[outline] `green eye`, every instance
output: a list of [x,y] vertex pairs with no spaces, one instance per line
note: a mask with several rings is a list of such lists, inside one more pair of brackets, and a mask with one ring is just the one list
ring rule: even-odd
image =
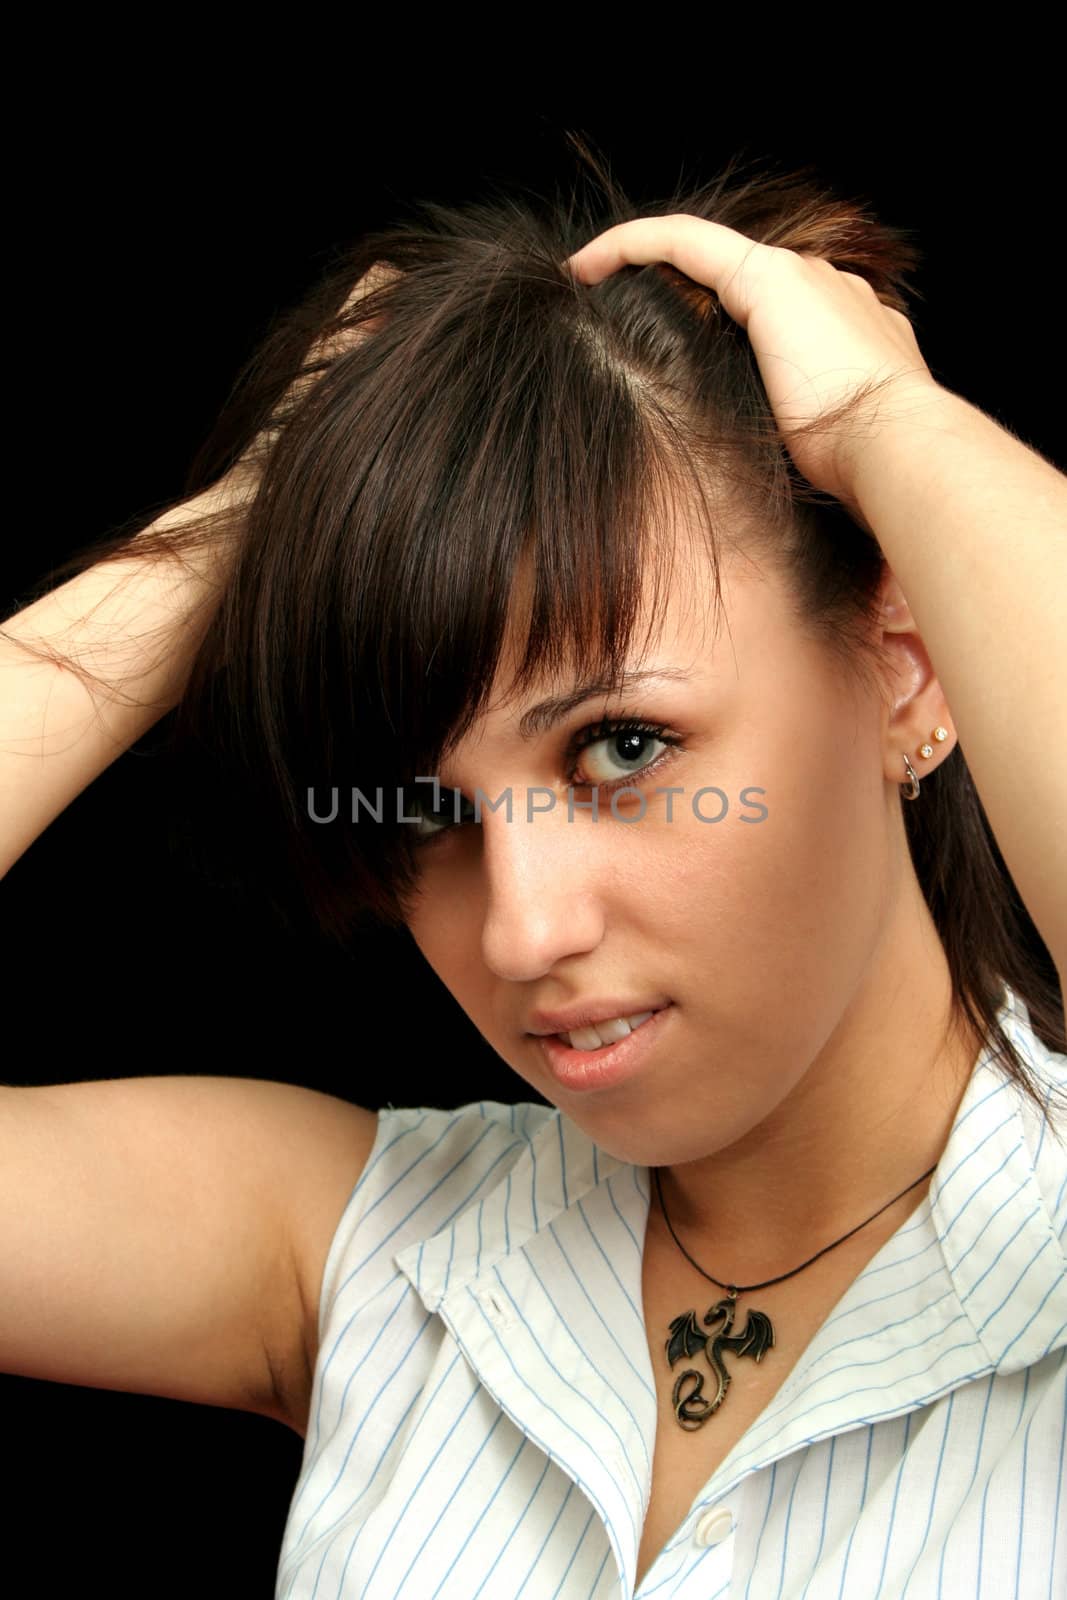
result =
[[[603,720],[578,731],[569,742],[562,765],[568,785],[596,789],[606,794],[645,781],[646,776],[659,770],[668,748],[681,748],[683,740],[661,724],[652,724],[624,712],[619,718]],[[433,784],[422,783],[404,789],[404,816],[417,816],[420,821],[412,824],[415,844],[420,847],[435,843],[472,821],[476,821],[473,802],[468,801],[453,787],[438,784],[436,804]],[[613,778],[588,781],[580,776],[578,756],[592,746],[618,741],[624,734],[631,745],[646,745],[653,742],[662,748],[650,754],[638,749],[631,752],[631,758],[640,764],[627,768],[617,768]]]
[[623,735],[632,746],[655,741],[664,749],[641,760],[642,751],[634,750],[631,757],[641,763],[630,768],[617,769],[613,776],[580,784],[608,793],[631,784],[634,778],[641,782],[645,774],[659,768],[665,748],[680,747],[682,740],[668,731],[665,725],[648,723],[638,718],[626,715],[616,719],[606,719],[579,732],[571,742],[568,752],[567,780],[573,785],[580,782],[577,757],[583,751],[602,743],[620,740]]
[[419,785],[415,792],[404,790],[404,817],[418,816],[418,822],[412,824],[415,842],[420,845],[434,840],[466,822],[474,820],[474,808],[471,802],[466,801],[458,790],[441,785],[437,786],[438,802],[435,806],[433,785]]
[[[586,754],[582,766],[588,762],[588,752],[602,745],[608,747],[608,757],[623,760],[631,760],[637,764],[630,767],[624,766],[608,772],[602,778],[591,775],[589,787],[610,787],[619,782],[625,783],[628,776],[638,775],[660,752],[650,756],[644,748],[651,742],[659,744],[662,749],[666,748],[666,741],[661,740],[650,730],[646,730],[633,725],[619,724],[619,730],[606,736],[592,739],[582,747]],[[635,748],[623,756],[617,747],[624,741]]]

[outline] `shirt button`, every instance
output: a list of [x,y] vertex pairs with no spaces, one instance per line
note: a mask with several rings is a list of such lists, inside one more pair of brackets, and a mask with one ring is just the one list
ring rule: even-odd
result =
[[733,1531],[733,1515],[727,1508],[720,1507],[705,1514],[697,1524],[694,1537],[697,1544],[706,1547],[714,1546],[726,1538]]

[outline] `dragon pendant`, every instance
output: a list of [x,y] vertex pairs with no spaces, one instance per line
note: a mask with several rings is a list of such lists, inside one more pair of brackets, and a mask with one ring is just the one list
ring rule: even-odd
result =
[[[703,1349],[708,1361],[718,1380],[718,1389],[713,1401],[703,1396],[703,1373],[691,1368],[679,1374],[672,1393],[672,1402],[676,1418],[682,1428],[692,1430],[700,1428],[724,1401],[731,1379],[722,1359],[722,1352],[730,1351],[739,1356],[746,1355],[758,1362],[774,1343],[774,1332],[769,1316],[759,1311],[748,1311],[744,1331],[737,1334],[731,1334],[736,1307],[737,1289],[731,1288],[725,1297],[714,1304],[704,1315],[703,1322],[709,1326],[721,1320],[721,1330],[713,1336],[702,1332],[692,1310],[673,1318],[665,1348],[670,1367],[682,1357],[691,1357]],[[687,1380],[694,1380],[691,1387],[683,1393]]]

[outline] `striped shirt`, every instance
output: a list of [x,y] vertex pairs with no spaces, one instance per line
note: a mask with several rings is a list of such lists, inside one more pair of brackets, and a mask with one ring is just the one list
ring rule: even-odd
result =
[[[643,1314],[641,1267],[652,1172],[609,1156],[555,1107],[487,1101],[449,1109],[384,1107],[375,1145],[338,1225],[326,1262],[320,1302],[320,1337],[303,1458],[283,1536],[274,1600],[628,1600],[650,1491],[658,1405]],[[986,1048],[980,1052],[927,1194],[842,1296],[777,1393],[709,1479],[635,1593],[660,1600],[1009,1600],[1067,1596],[1067,1149]],[[1025,1003],[1006,985],[999,1018],[1041,1084],[1067,1086],[1067,1056],[1048,1051],[1033,1032]]]

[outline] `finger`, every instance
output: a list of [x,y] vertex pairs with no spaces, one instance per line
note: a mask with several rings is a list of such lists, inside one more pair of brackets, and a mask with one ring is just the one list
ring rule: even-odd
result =
[[683,212],[660,217],[636,219],[615,225],[593,239],[563,263],[582,282],[595,285],[625,264],[642,265],[666,260],[695,281],[715,290],[731,315],[742,322],[747,318],[748,306],[741,292],[729,293],[740,269],[753,255],[774,253],[767,247],[725,226]]
[[[313,344],[310,354],[314,360],[331,360],[362,343],[380,326],[383,317],[377,316],[360,322],[358,329],[348,329],[340,333],[321,338]],[[376,261],[365,271],[348,294],[337,316],[342,316],[370,294],[402,276],[399,271],[383,261]]]
[[733,231],[684,213],[630,220],[614,225],[590,241],[564,263],[587,283],[597,283],[626,264],[643,265],[655,261],[669,261],[684,271],[683,258],[690,256],[700,236],[712,227],[726,234]]
[[343,307],[348,308],[370,293],[401,276],[398,270],[383,261],[377,261],[358,279],[355,286],[346,299]]

